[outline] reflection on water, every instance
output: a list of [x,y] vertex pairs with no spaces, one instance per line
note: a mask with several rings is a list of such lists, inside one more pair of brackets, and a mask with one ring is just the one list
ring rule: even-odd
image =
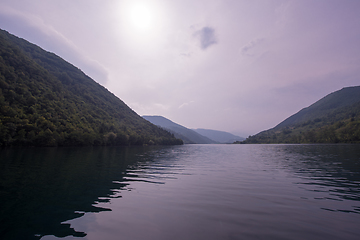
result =
[[185,145],[180,146],[119,148],[114,147],[84,148],[14,148],[0,150],[0,235],[5,239],[53,239],[59,237],[73,236],[88,239],[121,239],[316,239],[357,239],[360,233],[360,145]]
[[[284,168],[290,170],[292,175],[293,174],[299,178],[299,182],[296,182],[300,188],[317,193],[316,199],[321,200],[327,200],[342,201],[349,200],[360,201],[360,152],[359,145],[283,145],[276,148],[277,155],[282,155],[281,162]],[[324,210],[335,211],[351,212],[359,214],[360,210],[359,204],[352,206],[347,209],[335,209],[323,207]],[[272,156],[276,159],[279,159],[278,156]]]
[[0,198],[1,202],[0,211],[0,234],[2,239],[38,239],[45,235],[54,235],[61,238],[70,235],[82,238],[86,233],[74,231],[69,224],[61,224],[65,221],[83,216],[85,212],[91,212],[112,211],[108,209],[99,207],[93,203],[108,202],[110,196],[114,196],[119,190],[128,184],[123,181],[124,176],[131,178],[131,175],[123,175],[128,169],[135,168],[143,161],[151,162],[151,156],[141,157],[142,152],[147,152],[146,148],[28,148],[24,149],[18,148],[4,149],[0,150]]

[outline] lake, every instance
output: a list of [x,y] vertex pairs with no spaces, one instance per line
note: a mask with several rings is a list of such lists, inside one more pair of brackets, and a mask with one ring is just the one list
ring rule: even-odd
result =
[[0,239],[6,239],[122,239],[158,239],[268,239],[360,239],[360,145],[194,145],[172,146],[67,148],[12,148],[0,150]]

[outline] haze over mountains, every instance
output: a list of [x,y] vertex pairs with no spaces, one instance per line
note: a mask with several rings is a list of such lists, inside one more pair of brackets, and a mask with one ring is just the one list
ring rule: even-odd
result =
[[[148,116],[140,117],[118,98],[86,75],[80,70],[54,54],[45,51],[35,45],[1,30],[0,35],[0,146],[10,146],[14,145],[29,146],[73,146],[96,145],[127,145],[162,144],[182,144],[181,138],[185,143],[229,143],[235,141],[241,142],[243,138],[225,132],[205,129],[188,129],[165,118],[158,116]],[[344,88],[326,96],[310,106],[289,117],[275,127],[250,137],[241,143],[334,143],[341,142],[345,143],[360,142],[360,86]]]
[[340,143],[347,143],[360,142],[360,85],[353,87],[347,87],[335,92],[331,93],[308,107],[301,110],[283,121],[273,128],[259,133],[246,139],[243,143]]
[[232,143],[236,141],[241,141],[245,140],[245,138],[237,136],[233,134],[227,132],[215,130],[198,128],[199,129],[192,129],[196,132],[215,141],[219,143]]
[[170,144],[182,144],[181,140],[176,138],[168,132],[150,123],[139,116],[122,101],[105,88],[94,81],[77,68],[54,54],[45,51],[39,47],[0,29],[0,146],[10,146],[14,145],[29,146],[74,146],[97,145],[119,145]]
[[198,144],[221,143],[232,143],[236,141],[241,141],[245,139],[227,132],[205,129],[189,129],[185,127],[173,122],[165,117],[159,116],[141,116],[145,119],[156,125],[161,127],[169,131],[175,135],[175,137],[182,139],[185,143],[190,144],[194,144],[194,143]]

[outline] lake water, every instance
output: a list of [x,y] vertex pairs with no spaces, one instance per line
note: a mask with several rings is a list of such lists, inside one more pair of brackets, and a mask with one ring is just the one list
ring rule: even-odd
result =
[[182,145],[184,146],[146,147],[46,148],[13,148],[0,150],[0,239],[107,239],[145,239],[149,240],[202,239],[360,239],[360,145]]

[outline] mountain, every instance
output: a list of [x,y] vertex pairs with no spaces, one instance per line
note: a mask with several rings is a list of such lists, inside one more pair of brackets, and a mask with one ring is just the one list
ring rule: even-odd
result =
[[273,128],[269,130],[261,132],[253,136],[249,136],[243,143],[340,143],[347,143],[360,142],[360,86],[354,87],[347,87],[332,93],[326,96],[308,107],[301,110],[283,121]]
[[196,132],[216,142],[221,143],[232,143],[236,141],[242,141],[246,139],[227,132],[214,130],[197,128],[199,129],[192,129]]
[[122,101],[102,86],[97,83],[77,68],[54,54],[46,51],[37,46],[10,34],[4,30],[0,30],[0,146],[11,146],[15,145],[28,146],[73,146],[96,145],[133,145],[156,144],[182,144],[181,140],[176,138],[170,133],[150,123],[139,116]]
[[192,144],[203,144],[218,143],[192,130],[178,124],[177,124],[166,118],[161,116],[141,116],[145,119],[152,123],[165,129],[174,134],[175,137],[181,139],[185,142],[183,143]]

